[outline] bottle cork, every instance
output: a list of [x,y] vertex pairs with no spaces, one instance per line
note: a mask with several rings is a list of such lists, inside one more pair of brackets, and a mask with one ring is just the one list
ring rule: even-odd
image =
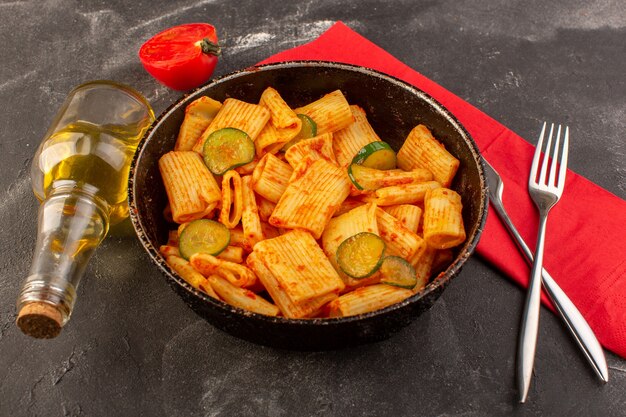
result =
[[60,334],[62,327],[62,316],[60,311],[52,305],[44,302],[32,302],[23,306],[19,311],[16,323],[23,333],[36,338],[54,338]]

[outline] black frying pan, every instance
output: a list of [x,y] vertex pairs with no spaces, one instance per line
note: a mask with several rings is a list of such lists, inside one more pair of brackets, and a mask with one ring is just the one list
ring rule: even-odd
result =
[[[173,288],[196,313],[217,327],[235,336],[258,343],[275,347],[304,350],[333,349],[387,338],[431,307],[474,250],[485,222],[487,210],[487,194],[478,149],[468,133],[446,109],[424,92],[399,80],[370,69],[343,64],[314,61],[301,61],[273,64],[251,68],[219,78],[183,97],[160,115],[140,143],[131,167],[129,183],[129,201],[132,222],[141,243]],[[441,273],[421,292],[399,303],[381,310],[353,317],[326,319],[292,319],[264,316],[233,307],[196,291],[173,271],[158,252],[158,247],[166,242],[168,232],[173,226],[166,223],[162,214],[167,199],[158,169],[158,158],[173,149],[186,105],[201,96],[209,96],[220,101],[230,97],[257,104],[263,89],[273,86],[292,107],[303,105],[339,88],[351,104],[357,104],[365,110],[370,122],[380,137],[398,151],[411,129],[421,122],[429,127],[433,133],[461,163],[452,188],[462,195],[467,240],[457,251],[453,263]]]

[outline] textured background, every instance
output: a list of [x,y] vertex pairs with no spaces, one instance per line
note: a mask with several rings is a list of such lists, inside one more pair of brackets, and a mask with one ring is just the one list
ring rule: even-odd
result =
[[471,416],[626,416],[626,361],[608,353],[611,382],[603,387],[596,379],[559,321],[544,309],[533,383],[528,404],[517,405],[513,362],[523,293],[480,259],[473,258],[432,309],[389,341],[348,350],[312,353],[281,351],[251,344],[222,333],[197,317],[170,289],[144,253],[127,224],[104,242],[92,261],[81,286],[73,318],[58,339],[38,342],[23,335],[14,327],[16,296],[29,268],[35,237],[37,203],[30,190],[29,167],[33,153],[70,88],[90,79],[110,79],[133,85],[149,99],[158,114],[180,95],[161,86],[144,72],[135,54],[143,41],[168,26],[195,21],[212,22],[218,29],[224,51],[216,76],[248,66],[274,53],[312,40],[338,19],[523,136],[535,140],[542,120],[565,121],[573,131],[569,167],[623,198],[626,194],[626,5],[622,0],[490,1],[262,1],[29,1],[0,2],[0,104],[0,404],[0,416],[183,416],[401,416],[408,415]]

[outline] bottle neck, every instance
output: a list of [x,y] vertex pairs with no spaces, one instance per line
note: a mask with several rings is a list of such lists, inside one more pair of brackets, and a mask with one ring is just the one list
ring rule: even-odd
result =
[[77,288],[92,255],[107,233],[109,221],[107,203],[88,190],[78,189],[73,182],[56,186],[39,207],[37,242],[30,272],[23,286],[17,302],[18,316],[18,326],[26,333],[36,337],[55,337],[69,318],[73,309]]

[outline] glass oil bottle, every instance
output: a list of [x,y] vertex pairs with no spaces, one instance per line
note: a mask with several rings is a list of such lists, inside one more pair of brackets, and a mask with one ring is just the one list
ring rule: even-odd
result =
[[34,193],[41,202],[38,215],[37,241],[30,272],[24,283],[17,302],[17,325],[25,333],[37,338],[49,338],[57,336],[70,317],[76,298],[76,290],[92,255],[107,233],[109,226],[117,223],[128,217],[127,184],[130,165],[139,141],[154,120],[154,113],[146,99],[130,87],[110,81],[93,81],[76,87],[68,96],[39,147],[32,162],[31,179]]

